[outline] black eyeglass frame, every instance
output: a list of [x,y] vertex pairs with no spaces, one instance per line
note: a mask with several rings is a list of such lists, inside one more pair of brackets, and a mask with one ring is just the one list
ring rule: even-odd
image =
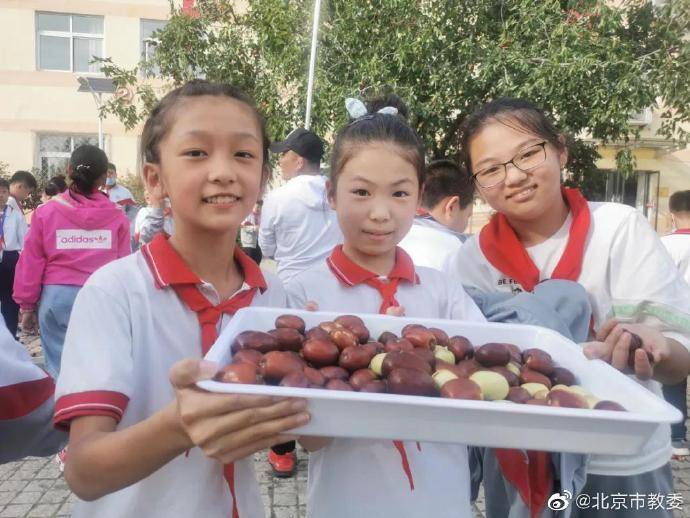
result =
[[[503,163],[491,165],[491,166],[484,168],[471,176],[473,182],[485,189],[493,188],[504,182],[507,176],[507,165],[511,164],[520,171],[526,172],[531,170],[540,165],[546,161],[546,145],[549,141],[544,141],[529,146],[518,153],[510,160]],[[517,157],[533,147],[542,147],[543,153],[543,160],[527,168],[523,168],[516,164],[515,161]],[[481,173],[496,166],[502,166],[503,170],[503,174],[501,179],[495,183],[489,186],[482,185],[477,178]]]

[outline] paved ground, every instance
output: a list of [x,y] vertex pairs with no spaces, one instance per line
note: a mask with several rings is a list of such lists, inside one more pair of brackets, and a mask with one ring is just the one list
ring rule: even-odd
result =
[[[23,461],[0,465],[0,518],[47,517],[57,517],[70,516],[75,500],[52,458],[28,458]],[[272,518],[300,518],[305,516],[307,463],[306,456],[303,452],[298,452],[298,472],[294,478],[286,479],[273,478],[264,453],[256,456],[256,469],[259,479],[267,517]],[[690,518],[690,458],[673,461],[674,487],[685,503],[683,512],[677,511],[677,518]],[[40,363],[40,346],[37,340],[27,339],[27,347]],[[483,517],[484,505],[481,495],[474,513],[479,517]]]

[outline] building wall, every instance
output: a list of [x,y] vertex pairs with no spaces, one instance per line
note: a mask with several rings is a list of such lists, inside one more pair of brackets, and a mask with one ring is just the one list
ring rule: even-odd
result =
[[[41,134],[98,134],[98,122],[96,105],[90,93],[78,93],[77,76],[87,73],[38,70],[36,18],[39,11],[103,16],[103,55],[111,57],[119,66],[134,67],[140,59],[141,47],[141,19],[165,20],[169,12],[168,0],[112,0],[106,1],[84,0],[0,0],[0,28],[4,43],[0,48],[0,161],[8,163],[11,170],[26,169],[38,166],[38,139]],[[136,174],[138,166],[137,147],[140,128],[128,131],[113,116],[104,120],[105,149],[122,174]]]

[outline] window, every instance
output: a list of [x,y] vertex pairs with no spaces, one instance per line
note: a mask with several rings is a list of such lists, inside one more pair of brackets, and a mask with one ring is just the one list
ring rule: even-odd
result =
[[38,137],[38,167],[42,176],[47,179],[57,174],[66,174],[67,165],[72,152],[76,148],[85,144],[98,145],[98,135],[75,135],[45,134]]
[[103,17],[83,15],[39,12],[37,16],[37,68],[43,70],[57,70],[75,72],[100,73],[100,65],[90,63],[93,57],[103,57]]
[[[160,20],[151,20],[141,19],[141,60],[144,62],[148,62],[152,57],[160,41],[155,36],[156,31],[162,30],[166,25],[168,21]],[[147,75],[158,75],[159,71],[158,67],[150,67],[150,70],[147,70]]]

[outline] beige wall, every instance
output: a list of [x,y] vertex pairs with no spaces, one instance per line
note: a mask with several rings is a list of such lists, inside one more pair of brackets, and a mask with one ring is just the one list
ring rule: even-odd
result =
[[[36,53],[36,11],[43,11],[104,16],[104,55],[113,58],[117,64],[132,67],[140,60],[141,19],[165,19],[169,11],[168,0],[115,0],[105,1],[83,0],[0,0],[0,31],[6,44],[0,47],[0,162],[7,162],[11,170],[24,169],[37,166],[37,135],[48,133],[71,134],[98,134],[98,123],[96,105],[90,93],[77,93],[77,73],[37,70]],[[136,174],[138,165],[137,150],[139,127],[129,132],[115,118],[108,117],[103,124],[106,141],[105,150],[122,173]]]

